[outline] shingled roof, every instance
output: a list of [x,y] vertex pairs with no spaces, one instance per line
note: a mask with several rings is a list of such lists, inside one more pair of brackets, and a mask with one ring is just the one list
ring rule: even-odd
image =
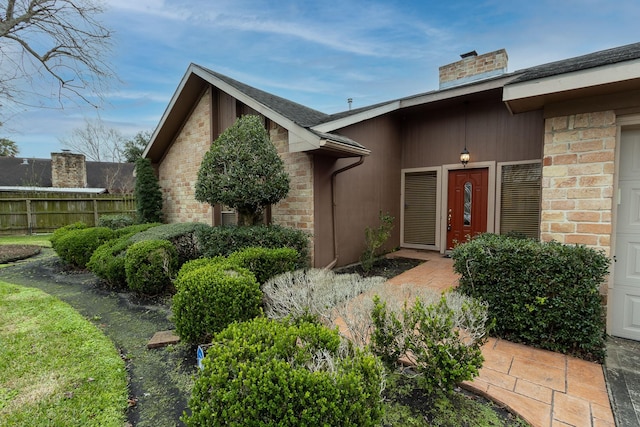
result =
[[[19,157],[0,157],[0,186],[5,187],[52,187],[52,159],[23,158]],[[111,192],[132,191],[134,182],[133,175],[134,163],[119,163],[86,161],[87,187],[94,188],[105,188]]]
[[308,128],[323,122],[329,119],[329,115],[289,100],[253,87],[201,66],[195,65],[247,95],[278,113],[288,118],[303,127]]
[[634,60],[640,58],[640,42],[613,48],[576,57],[532,67],[512,73],[520,75],[510,83],[518,83],[573,72]]

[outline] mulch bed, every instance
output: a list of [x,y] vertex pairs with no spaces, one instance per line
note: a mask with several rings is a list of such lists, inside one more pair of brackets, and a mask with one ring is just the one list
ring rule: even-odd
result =
[[41,247],[34,245],[25,245],[11,244],[9,245],[0,245],[0,264],[3,264],[17,261],[31,257],[36,255],[41,252]]

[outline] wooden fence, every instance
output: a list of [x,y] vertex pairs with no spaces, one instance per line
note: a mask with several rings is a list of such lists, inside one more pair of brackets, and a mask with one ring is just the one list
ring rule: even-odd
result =
[[81,221],[90,226],[96,226],[99,216],[106,215],[125,214],[135,216],[136,210],[134,195],[128,194],[122,194],[52,193],[17,192],[1,192],[0,197],[0,234],[20,234],[49,233],[62,226]]

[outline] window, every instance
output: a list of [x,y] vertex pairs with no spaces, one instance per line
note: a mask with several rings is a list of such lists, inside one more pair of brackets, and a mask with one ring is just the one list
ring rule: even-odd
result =
[[542,167],[540,162],[533,163],[503,164],[501,168],[500,225],[500,234],[517,233],[533,238],[539,239],[541,199],[541,185]]
[[470,226],[472,217],[471,218],[472,206],[472,182],[466,182],[464,186],[464,226]]
[[436,245],[437,194],[437,190],[438,182],[437,171],[432,171],[405,173],[404,191],[404,210],[403,239],[403,244],[424,245]]

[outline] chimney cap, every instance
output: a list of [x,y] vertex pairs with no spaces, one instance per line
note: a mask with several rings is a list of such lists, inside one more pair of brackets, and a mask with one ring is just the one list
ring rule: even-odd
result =
[[473,57],[478,56],[478,54],[476,50],[472,50],[472,51],[465,53],[464,53],[459,56],[463,59],[469,57]]

